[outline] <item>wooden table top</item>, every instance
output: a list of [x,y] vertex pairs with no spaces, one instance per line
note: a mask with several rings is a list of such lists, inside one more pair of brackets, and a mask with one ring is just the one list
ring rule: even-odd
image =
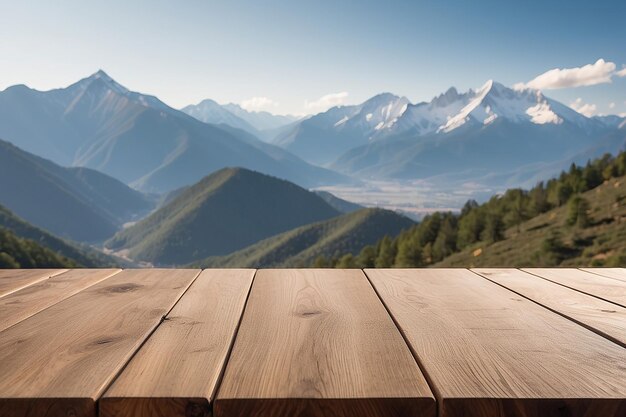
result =
[[210,269],[150,269],[0,270],[0,417],[145,417],[353,416],[498,417],[626,417],[626,269],[530,269],[383,269],[373,270],[297,269]]

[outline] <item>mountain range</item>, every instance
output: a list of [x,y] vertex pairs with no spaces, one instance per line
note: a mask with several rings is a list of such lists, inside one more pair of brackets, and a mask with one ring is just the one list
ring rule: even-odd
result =
[[324,185],[357,184],[361,181],[435,179],[439,184],[458,185],[470,181],[500,186],[528,185],[537,179],[549,177],[573,162],[580,163],[606,152],[616,153],[626,144],[626,119],[617,116],[587,117],[534,89],[516,90],[490,80],[478,89],[460,93],[453,87],[428,102],[412,103],[406,98],[389,93],[379,94],[358,105],[336,106],[324,112],[303,118],[248,111],[235,104],[220,105],[210,98],[176,111],[155,97],[132,91],[121,85],[102,71],[98,72],[65,88],[39,92],[20,84],[0,92],[0,136],[25,150],[47,158],[60,165],[86,167],[98,170],[142,191],[164,193],[192,184],[210,173],[225,167],[238,166],[292,181],[307,188]]
[[[43,265],[47,262],[94,266],[116,264],[119,260],[74,241],[93,244],[106,243],[107,250],[132,260],[158,265],[267,266],[309,264],[318,257],[333,257],[336,253],[355,254],[361,247],[410,226],[412,221],[394,212],[368,209],[313,187],[345,185],[355,193],[366,189],[380,195],[374,204],[385,204],[384,183],[423,180],[457,190],[469,183],[488,184],[504,188],[532,185],[537,181],[549,179],[573,162],[581,164],[606,153],[616,154],[626,143],[626,119],[618,116],[587,117],[533,89],[515,90],[491,80],[480,88],[461,93],[453,88],[427,102],[412,104],[407,98],[384,92],[358,105],[338,106],[309,117],[276,116],[266,112],[252,112],[234,104],[221,105],[210,99],[177,111],[155,97],[131,91],[100,71],[65,88],[41,92],[19,84],[0,92],[0,227],[4,240],[21,254],[6,262]],[[41,259],[27,259],[29,246]]]
[[[86,245],[77,243],[62,239],[42,229],[32,225],[0,204],[0,232],[4,232],[4,237],[8,241],[0,244],[0,252],[5,252],[9,258],[9,252],[6,246],[10,240],[14,246],[21,247],[18,251],[10,254],[10,258],[22,267],[37,267],[42,268],[49,267],[70,266],[74,267],[78,266],[94,268],[120,265],[120,259],[114,258]],[[48,254],[42,259],[41,255],[49,252],[53,255]]]
[[261,139],[269,140],[278,134],[281,130],[297,121],[298,117],[287,115],[277,115],[264,111],[254,112],[246,110],[239,105],[232,103],[221,105],[210,99],[206,99],[195,105],[190,105],[181,109],[181,111],[203,122],[213,124],[224,124],[239,129],[243,130]]
[[144,219],[118,233],[105,244],[108,248],[115,251],[123,251],[132,259],[160,265],[180,265],[211,256],[225,255],[253,244],[268,237],[308,224],[337,216],[341,213],[316,194],[287,181],[241,168],[226,168],[211,174],[194,185],[183,190],[163,206]]
[[165,192],[193,183],[210,173],[227,166],[241,166],[290,180],[306,187],[346,181],[345,177],[331,171],[311,165],[280,148],[263,142],[246,132],[236,128],[204,123],[178,110],[173,109],[155,97],[131,91],[119,84],[102,71],[98,72],[65,88],[42,92],[20,85],[10,87],[0,93],[0,136],[25,150],[45,157],[60,165],[86,167],[96,169],[142,191]]
[[154,207],[153,199],[106,175],[92,169],[79,167],[66,168],[24,151],[5,141],[0,140],[0,203],[28,222],[62,237],[78,241],[90,242],[103,240],[111,236],[125,223],[143,216]]
[[522,185],[519,181],[550,177],[572,162],[583,163],[606,152],[615,153],[623,148],[626,141],[626,119],[617,116],[587,117],[533,89],[515,90],[491,80],[478,89],[462,93],[453,88],[427,102],[412,104],[408,99],[388,93],[380,94],[358,105],[334,107],[325,112],[297,122],[287,131],[275,137],[274,143],[312,162],[361,179],[411,179],[438,178],[443,182],[462,181],[480,181],[500,185]]

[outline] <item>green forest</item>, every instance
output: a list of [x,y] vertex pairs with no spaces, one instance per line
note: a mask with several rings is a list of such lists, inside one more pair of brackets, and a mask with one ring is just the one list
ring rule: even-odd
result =
[[43,246],[32,240],[18,237],[12,232],[4,228],[0,227],[0,268],[43,268],[66,267],[76,267],[77,265],[74,261],[64,257]]

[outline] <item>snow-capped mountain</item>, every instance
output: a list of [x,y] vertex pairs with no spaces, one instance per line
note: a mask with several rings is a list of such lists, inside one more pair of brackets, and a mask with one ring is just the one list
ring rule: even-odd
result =
[[[460,94],[453,88],[429,102],[410,105],[395,122],[362,147],[354,147],[338,157],[329,167],[362,178],[386,178],[407,179],[454,176],[469,181],[487,178],[530,178],[530,171],[541,173],[544,177],[557,173],[545,171],[558,166],[557,172],[572,162],[583,163],[606,152],[615,153],[626,146],[626,129],[622,118],[615,116],[589,118],[533,89],[515,90],[490,80],[479,89]],[[507,186],[519,186],[515,181]]]
[[590,122],[587,118],[568,107],[545,97],[540,91],[529,89],[518,91],[508,88],[499,83],[490,80],[475,92],[471,90],[457,102],[465,104],[457,113],[448,115],[447,119],[437,130],[443,132],[449,132],[462,126],[467,123],[474,123],[485,125],[492,123],[500,117],[516,123],[530,122],[536,124],[560,124],[566,121],[573,123],[583,128],[590,127]]
[[296,121],[300,118],[292,115],[279,115],[270,113],[266,111],[249,111],[234,103],[224,104],[223,108],[244,120],[259,131],[265,131],[277,129],[287,125]]
[[27,151],[45,157],[63,166],[83,166],[99,170],[143,191],[162,192],[189,185],[215,170],[230,166],[239,166],[293,181],[307,187],[324,183],[334,183],[346,178],[338,174],[309,164],[285,150],[260,141],[250,134],[229,126],[204,123],[182,112],[168,106],[155,97],[131,91],[118,83],[102,71],[98,72],[65,88],[48,91],[37,91],[22,85],[10,87],[0,93],[0,137]]
[[205,123],[218,124],[226,124],[232,127],[244,130],[255,135],[257,134],[257,128],[213,100],[209,99],[206,99],[195,105],[190,105],[181,109],[181,111]]
[[[514,90],[490,79],[481,88],[461,94],[453,87],[428,103],[409,104],[404,111],[400,112],[394,122],[380,126],[381,133],[390,134],[396,134],[410,131],[422,135],[441,132],[447,133],[466,125],[488,125],[500,117],[516,123],[553,124],[559,124],[565,122],[573,123],[582,128],[591,129],[597,125],[594,121],[578,113],[572,109],[544,96],[540,91],[531,89],[519,90]],[[385,136],[379,133],[378,137]]]
[[244,130],[262,139],[269,137],[273,137],[276,133],[275,131],[296,121],[298,117],[287,115],[275,115],[265,111],[255,112],[246,110],[237,104],[232,103],[221,105],[210,99],[206,99],[197,104],[184,107],[181,111],[205,123],[218,124],[226,124],[232,127]]
[[[358,105],[340,106],[304,119],[293,121],[288,117],[246,111],[237,105],[220,105],[209,99],[186,109],[187,113],[171,108],[157,98],[129,90],[100,71],[65,88],[42,92],[18,84],[0,92],[0,137],[26,150],[66,166],[84,166],[99,170],[145,191],[166,191],[195,182],[208,173],[226,166],[240,166],[294,181],[305,186],[346,182],[347,177],[313,165],[324,165],[356,178],[418,179],[449,175],[466,180],[481,178],[505,178],[504,172],[514,172],[517,179],[537,167],[554,167],[574,160],[580,162],[606,152],[616,152],[626,145],[626,119],[616,116],[587,117],[535,90],[514,90],[491,80],[476,90],[460,93],[453,87],[428,102],[413,104],[406,98],[388,93],[379,94]],[[258,141],[259,135],[266,139],[273,134],[273,144]]]
[[272,142],[300,155],[307,155],[307,160],[319,164],[329,163],[342,153],[356,146],[364,145],[382,133],[390,130],[398,122],[410,103],[406,97],[399,97],[389,93],[382,93],[358,105],[342,106],[334,107],[327,111],[298,122],[288,130],[277,136]]
[[85,102],[91,102],[95,105],[113,105],[125,104],[115,100],[120,100],[145,107],[149,107],[169,112],[171,108],[157,98],[153,96],[131,91],[117,82],[102,70],[100,70],[88,77],[84,78],[64,89],[53,90],[52,93],[58,97],[62,101],[66,101],[70,98],[66,113],[71,112],[78,103],[85,104]]
[[[515,90],[489,79],[481,88],[460,93],[453,87],[430,101],[412,104],[406,98],[387,93],[378,95],[359,105],[335,107],[296,124],[287,132],[276,137],[273,142],[314,163],[328,164],[353,149],[375,143],[411,137],[415,143],[421,137],[450,134],[454,132],[485,128],[497,122],[508,121],[512,129],[519,129],[523,126],[563,126],[562,130],[573,129],[584,135],[593,135],[617,121],[607,119],[589,118],[558,102],[545,96],[541,91],[529,89]],[[369,159],[380,159],[375,155],[369,154]]]

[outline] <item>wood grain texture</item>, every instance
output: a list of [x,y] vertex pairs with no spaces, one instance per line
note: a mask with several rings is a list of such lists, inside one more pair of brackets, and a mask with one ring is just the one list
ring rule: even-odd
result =
[[578,268],[584,271],[611,278],[626,282],[626,268]]
[[257,272],[245,311],[214,407],[215,417],[296,416],[302,417],[317,416],[434,416],[435,406],[432,394],[402,337],[362,272],[358,270],[261,270]]
[[0,270],[0,297],[2,297],[33,284],[44,280],[50,277],[67,271],[67,269],[9,269],[7,270]]
[[626,282],[572,268],[523,268],[522,270],[556,283],[613,303],[626,307]]
[[46,279],[0,298],[0,331],[5,329],[93,285],[121,271],[120,269],[75,269]]
[[205,270],[201,274],[127,366],[99,402],[100,417],[132,417],[155,416],[173,417],[200,416],[210,415],[210,406],[218,380],[222,373],[239,322],[255,271],[248,269]]
[[46,309],[42,314],[35,315],[11,327],[0,333],[0,416],[68,416],[79,417],[96,415],[96,400],[184,292],[198,274],[198,270],[148,270],[126,270]]
[[391,312],[427,375],[437,397],[440,417],[533,417],[537,416],[605,417],[626,415],[626,349],[534,303],[467,270],[457,269],[423,270],[366,270],[367,274]]
[[563,286],[516,269],[494,269],[480,268],[473,271],[496,283],[505,287],[533,301],[586,327],[626,348],[626,308],[605,301]]

